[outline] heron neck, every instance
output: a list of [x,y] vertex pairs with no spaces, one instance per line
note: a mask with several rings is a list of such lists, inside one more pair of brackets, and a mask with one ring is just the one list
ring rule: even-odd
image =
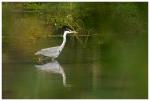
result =
[[63,41],[60,47],[62,48],[60,49],[64,48],[66,42],[66,38],[67,32],[64,32],[63,39]]

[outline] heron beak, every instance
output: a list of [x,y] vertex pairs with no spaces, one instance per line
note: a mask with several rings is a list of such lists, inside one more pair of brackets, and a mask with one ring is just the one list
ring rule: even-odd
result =
[[73,31],[70,32],[73,33],[77,33],[79,32]]

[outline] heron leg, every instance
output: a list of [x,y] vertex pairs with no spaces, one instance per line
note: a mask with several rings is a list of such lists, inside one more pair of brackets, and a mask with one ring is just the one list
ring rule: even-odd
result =
[[54,58],[50,59],[53,61],[56,59]]
[[38,58],[38,62],[41,63],[42,63],[42,59],[43,61],[42,56],[41,56]]
[[41,58],[39,56],[38,61],[39,62],[41,62]]

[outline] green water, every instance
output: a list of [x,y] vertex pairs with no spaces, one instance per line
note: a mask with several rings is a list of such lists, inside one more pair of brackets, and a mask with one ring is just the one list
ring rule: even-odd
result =
[[[67,99],[115,99],[134,99],[132,98],[143,99],[148,98],[148,36],[147,23],[148,19],[147,12],[147,3],[96,3],[97,10],[94,9],[95,5],[94,3],[72,3],[73,7],[76,5],[79,9],[83,8],[80,14],[86,13],[83,17],[84,27],[82,26],[78,36],[80,40],[72,35],[68,35],[66,44],[60,56],[56,60],[56,64],[49,60],[40,64],[41,68],[37,68],[37,57],[33,54],[40,49],[60,45],[62,41],[62,34],[56,33],[57,29],[47,22],[46,18],[53,16],[53,12],[46,12],[37,10],[45,6],[44,9],[48,9],[45,2],[42,6],[33,5],[35,6],[26,5],[29,11],[24,10],[21,3],[12,7],[13,3],[3,3],[2,28],[2,74],[2,99],[19,99],[17,98],[25,99],[60,99],[58,98]],[[88,37],[88,33],[83,33],[82,29],[89,30],[91,27],[92,31]],[[65,2],[63,5],[55,3],[50,3],[50,5],[54,4],[60,8],[65,6]],[[54,73],[51,68],[56,68],[59,73]],[[46,67],[44,64],[50,64]],[[79,25],[83,25],[80,22]],[[32,8],[37,8],[33,10]]]

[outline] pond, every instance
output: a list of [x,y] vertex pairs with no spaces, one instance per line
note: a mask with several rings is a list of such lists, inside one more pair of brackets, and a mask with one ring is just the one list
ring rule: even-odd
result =
[[[26,12],[10,11],[7,9],[3,8],[3,21],[2,25],[3,29],[2,38],[2,98],[5,99],[130,99],[134,98],[140,99],[144,99],[148,98],[148,47],[147,20],[147,14],[144,20],[139,20],[139,25],[146,25],[144,26],[129,28],[127,26],[123,26],[119,24],[120,19],[117,23],[120,28],[118,32],[113,30],[114,26],[110,26],[108,22],[101,22],[105,26],[100,28],[102,30],[94,34],[86,35],[78,35],[78,37],[84,42],[80,42],[76,37],[72,35],[68,35],[66,44],[61,54],[55,61],[47,60],[42,63],[37,63],[38,57],[34,55],[36,51],[45,48],[56,46],[61,44],[63,39],[62,34],[53,34],[53,27],[46,23],[44,19],[46,17],[45,12],[40,14],[35,12]],[[120,34],[121,33],[125,33],[126,29],[136,34],[130,35]],[[109,22],[113,22],[110,19]],[[140,21],[144,21],[142,24]],[[108,25],[109,27],[105,27]]]

